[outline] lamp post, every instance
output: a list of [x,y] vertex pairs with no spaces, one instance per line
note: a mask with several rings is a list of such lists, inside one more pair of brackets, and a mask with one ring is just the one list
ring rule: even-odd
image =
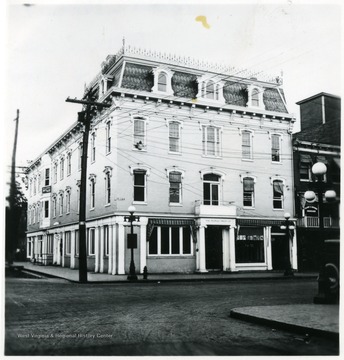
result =
[[130,222],[131,231],[127,238],[127,247],[131,249],[131,259],[129,271],[129,274],[127,278],[130,281],[136,280],[138,279],[136,273],[134,259],[134,248],[137,248],[137,235],[133,233],[133,222],[135,221],[139,221],[139,216],[135,216],[134,213],[136,209],[132,204],[128,209],[130,215],[124,217],[125,221]]
[[[323,237],[322,232],[324,228],[323,213],[323,195],[324,189],[323,176],[327,173],[327,168],[325,164],[321,162],[316,162],[312,167],[312,173],[316,176],[318,180],[316,184],[316,188],[318,200],[318,208],[319,226],[320,234],[321,238]],[[314,303],[325,303],[329,302],[329,295],[327,291],[327,280],[325,274],[325,263],[320,265],[318,281],[318,294],[314,298]],[[305,192],[304,196],[307,201],[311,203],[316,200],[316,194],[310,190]],[[336,196],[335,190],[327,190],[325,193],[325,199],[328,201],[334,200]],[[321,239],[323,249],[321,249],[323,253],[325,249],[324,244],[324,239]],[[323,257],[326,254],[322,254]]]
[[284,214],[285,219],[284,224],[280,226],[281,230],[285,230],[285,234],[287,247],[288,254],[287,252],[286,267],[284,274],[284,276],[294,276],[294,274],[292,270],[292,267],[290,257],[290,234],[294,231],[295,227],[294,222],[289,220],[291,216],[289,212]]

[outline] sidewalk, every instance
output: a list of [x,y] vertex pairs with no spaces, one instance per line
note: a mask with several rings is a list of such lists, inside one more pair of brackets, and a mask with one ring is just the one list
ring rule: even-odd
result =
[[[180,281],[200,281],[247,280],[253,279],[257,280],[261,279],[265,280],[272,279],[290,279],[290,277],[285,277],[282,272],[277,272],[267,271],[265,272],[249,272],[227,273],[186,273],[158,274],[148,274],[148,280],[143,280],[143,274],[138,274],[138,281],[146,282],[169,281],[177,282]],[[66,267],[56,266],[49,266],[39,265],[28,262],[15,262],[13,266],[22,267],[26,270],[43,276],[60,278],[74,282],[79,282],[79,273],[78,269],[71,269]],[[112,275],[104,273],[100,273],[88,272],[87,277],[89,283],[106,283],[111,282],[115,283],[122,282],[128,282],[127,275]],[[316,280],[318,273],[295,273],[293,279],[303,279],[307,278]]]

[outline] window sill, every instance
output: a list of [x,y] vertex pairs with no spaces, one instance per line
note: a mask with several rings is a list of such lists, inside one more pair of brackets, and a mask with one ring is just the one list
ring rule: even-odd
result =
[[251,206],[243,206],[243,209],[251,210],[255,210],[255,207]]
[[281,160],[280,162],[275,161],[271,161],[271,164],[279,165],[283,165],[282,164]]
[[284,211],[284,208],[278,209],[273,208],[273,211]]
[[140,205],[147,205],[147,202],[133,201],[133,204]]
[[90,211],[94,211],[96,209],[94,207],[90,209]]
[[144,148],[142,149],[141,150],[134,147],[133,149],[132,147],[132,151],[139,152],[147,152],[147,149]]
[[111,205],[111,203],[107,203],[109,204],[105,204],[104,207],[110,207]]
[[181,156],[183,154],[180,152],[175,152],[169,151],[168,154],[171,155],[177,155]]
[[112,153],[110,152],[112,151],[108,152],[105,154],[106,156]]
[[148,254],[149,259],[150,258],[159,259],[165,259],[167,257],[172,259],[173,258],[192,258],[195,256],[192,254],[157,254]]
[[184,205],[180,203],[169,203],[169,206],[172,207],[181,207]]
[[207,155],[203,154],[202,157],[205,158],[220,159],[222,159],[222,156],[212,155]]
[[241,160],[247,162],[252,162],[255,160],[251,159],[246,159],[242,158]]
[[309,179],[300,179],[300,182],[313,182]]

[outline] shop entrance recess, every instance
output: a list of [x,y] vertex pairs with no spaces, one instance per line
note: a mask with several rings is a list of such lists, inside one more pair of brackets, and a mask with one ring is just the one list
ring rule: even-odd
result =
[[219,271],[223,269],[223,259],[222,236],[222,228],[219,226],[208,226],[205,230],[205,240],[206,262],[206,269],[208,270]]

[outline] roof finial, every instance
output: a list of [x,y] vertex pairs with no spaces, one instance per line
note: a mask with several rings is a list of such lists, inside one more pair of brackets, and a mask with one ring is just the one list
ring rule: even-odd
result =
[[125,39],[124,35],[122,40],[123,46],[123,54],[125,51]]

